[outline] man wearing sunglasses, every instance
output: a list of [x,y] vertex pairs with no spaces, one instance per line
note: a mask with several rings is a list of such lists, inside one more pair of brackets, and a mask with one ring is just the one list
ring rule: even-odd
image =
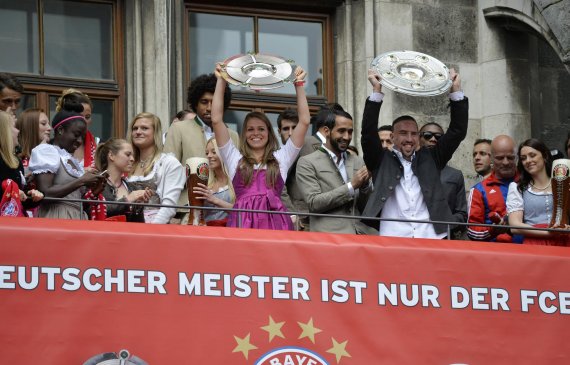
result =
[[382,149],[377,131],[378,120],[384,95],[381,91],[380,75],[375,70],[369,70],[368,79],[373,88],[372,94],[366,101],[363,116],[361,141],[364,154],[364,160],[373,177],[374,189],[363,212],[363,217],[376,217],[397,219],[402,221],[382,221],[380,225],[380,235],[391,236],[441,239],[447,237],[447,224],[415,223],[410,220],[424,220],[453,222],[454,218],[448,205],[440,179],[440,172],[446,165],[466,135],[468,122],[468,101],[461,89],[460,76],[452,69],[449,76],[452,81],[450,93],[450,107],[451,121],[448,130],[432,148],[420,147],[418,125],[412,116],[400,116],[392,122],[394,143],[392,151]]
[[[446,165],[441,171],[440,180],[443,186],[447,202],[452,213],[455,222],[467,223],[467,204],[464,177],[461,171],[450,166]],[[430,122],[422,126],[420,130],[420,146],[430,148],[436,146],[438,142],[444,134],[443,128],[438,123]],[[452,235],[454,239],[462,239],[467,237],[462,237],[466,230],[466,226],[457,226],[452,229]]]

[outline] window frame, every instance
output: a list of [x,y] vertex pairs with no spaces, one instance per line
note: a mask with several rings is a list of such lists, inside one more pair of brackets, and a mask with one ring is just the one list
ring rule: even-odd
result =
[[[335,99],[334,79],[333,32],[332,17],[329,12],[317,12],[272,10],[261,8],[248,8],[225,5],[199,4],[193,1],[191,4],[185,3],[185,10],[183,40],[185,49],[184,54],[186,60],[184,68],[185,80],[184,89],[190,84],[192,78],[199,75],[190,75],[191,52],[189,42],[190,25],[189,20],[189,14],[193,12],[235,16],[243,16],[268,19],[322,22],[323,38],[322,43],[323,65],[323,77],[326,81],[323,90],[323,95],[317,96],[307,96],[311,113],[317,112],[321,106]],[[280,112],[295,105],[296,101],[295,95],[232,90],[232,98],[230,109],[269,112]],[[258,48],[257,28],[254,20],[254,48]]]
[[39,74],[9,72],[22,83],[26,95],[35,94],[35,107],[43,109],[51,120],[49,100],[50,96],[60,96],[63,90],[70,88],[75,88],[87,94],[91,98],[108,101],[112,101],[112,124],[112,136],[124,136],[126,128],[125,107],[125,97],[124,92],[125,88],[124,49],[124,23],[123,19],[125,14],[124,0],[97,0],[73,1],[83,3],[107,4],[112,6],[112,37],[113,41],[112,52],[113,79],[87,79],[74,77],[56,76],[47,76],[43,75],[45,69],[44,38],[44,28],[43,17],[45,0],[38,0],[38,21],[39,43]]

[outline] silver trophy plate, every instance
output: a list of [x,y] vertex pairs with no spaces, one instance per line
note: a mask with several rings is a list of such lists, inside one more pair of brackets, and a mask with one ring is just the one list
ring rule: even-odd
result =
[[419,96],[434,96],[447,92],[451,86],[452,82],[449,77],[449,69],[442,62],[431,56],[416,51],[394,51],[385,53],[378,56],[371,62],[371,68],[377,71],[382,80],[381,84],[391,90],[408,95]]
[[278,88],[283,86],[287,83],[292,83],[295,79],[294,71],[296,67],[293,60],[286,60],[277,56],[262,54],[240,54],[231,57],[225,60],[222,65],[222,75],[227,82],[254,90],[265,90]]

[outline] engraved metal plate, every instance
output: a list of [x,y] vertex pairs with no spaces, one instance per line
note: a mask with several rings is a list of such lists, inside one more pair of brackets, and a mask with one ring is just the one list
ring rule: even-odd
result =
[[425,54],[413,51],[391,51],[378,56],[371,62],[371,68],[376,70],[382,79],[382,85],[393,91],[415,96],[432,96],[442,94],[450,89],[452,82],[449,77],[449,69],[440,61],[435,58]]
[[263,54],[240,54],[231,57],[225,60],[222,65],[222,75],[228,83],[248,88],[254,90],[265,90],[278,88],[283,86],[287,83],[292,83],[295,78],[294,71],[296,67],[294,61],[271,55]]

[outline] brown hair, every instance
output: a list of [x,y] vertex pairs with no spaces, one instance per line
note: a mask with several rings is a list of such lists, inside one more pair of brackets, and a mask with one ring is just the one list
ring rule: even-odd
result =
[[264,122],[268,132],[268,142],[265,148],[261,163],[261,165],[266,165],[267,172],[266,177],[266,185],[269,187],[274,187],[279,173],[279,165],[274,156],[274,152],[280,148],[279,143],[271,125],[271,123],[265,114],[260,112],[251,112],[246,115],[240,137],[240,151],[243,156],[238,167],[245,186],[250,185],[252,181],[254,173],[254,167],[257,163],[253,156],[253,152],[249,146],[246,137],[247,125],[250,119],[256,118]]
[[123,144],[129,144],[128,140],[117,138],[112,138],[103,143],[98,145],[95,154],[95,164],[96,168],[100,171],[105,171],[108,167],[108,157],[109,153],[116,155],[122,148]]
[[20,158],[30,158],[32,149],[38,145],[41,144],[42,140],[39,135],[39,123],[40,113],[45,113],[44,110],[36,108],[30,108],[21,113],[16,122],[16,127],[20,132],[18,138],[21,151],[19,155]]

